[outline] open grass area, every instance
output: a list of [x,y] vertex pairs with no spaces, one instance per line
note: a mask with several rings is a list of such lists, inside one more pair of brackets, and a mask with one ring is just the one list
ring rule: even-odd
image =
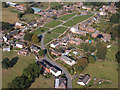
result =
[[53,28],[52,32],[61,33],[62,33],[68,28],[64,27],[58,27],[54,29]]
[[48,32],[46,35],[45,33],[44,44],[46,44],[52,40],[53,39],[58,37],[59,35],[60,34],[51,33],[49,34]]
[[9,58],[10,60],[14,57],[18,57],[18,61],[17,62],[14,66],[14,67],[7,69],[9,70],[2,69],[2,86],[3,88],[7,88],[7,84],[13,80],[16,76],[20,76],[22,73],[22,72],[24,69],[25,68],[30,64],[34,62],[35,62],[35,56],[34,55],[30,55],[26,56],[18,55],[17,52],[13,51],[9,52],[4,51],[6,52],[2,52],[2,58],[4,59],[5,58]]
[[51,2],[50,4],[50,8],[51,10],[53,6],[54,7],[58,5],[62,5],[58,2]]
[[85,20],[86,19],[87,19],[93,15],[85,15],[83,16],[78,16],[73,18],[67,22],[63,24],[63,25],[71,27],[77,24],[78,23],[79,23]]
[[14,24],[14,23],[19,21],[18,16],[17,18],[17,13],[15,13],[11,12],[11,9],[9,8],[2,8],[2,12],[1,10],[2,14],[2,21],[12,23],[10,24]]
[[76,13],[72,13],[74,14],[70,14],[59,17],[58,19],[65,21],[73,17]]
[[109,49],[107,49],[106,59],[112,61],[117,61],[115,56],[118,50],[118,44],[116,44],[112,45]]
[[54,21],[49,22],[46,24],[44,25],[51,28],[52,28],[62,23],[61,21],[57,21],[53,20]]
[[30,33],[37,34],[41,34],[49,30],[50,29],[43,27],[41,27],[36,30]]
[[41,19],[41,16],[37,14],[25,14],[22,16],[22,20],[23,18],[27,20],[26,21],[30,23],[33,19],[34,20]]
[[39,78],[36,79],[34,83],[33,82],[30,88],[54,88],[54,78],[53,77],[49,78],[46,78],[41,75],[40,74]]
[[[118,70],[115,69],[118,69],[118,64],[116,62],[108,61],[95,61],[97,62],[91,65],[89,63],[88,67],[86,67],[84,71],[82,73],[91,75],[93,78],[95,77],[99,79],[111,80],[112,82],[104,84],[98,85],[94,85],[93,88],[99,88],[97,87],[106,88],[118,88]],[[73,87],[74,88],[81,88],[81,86],[77,84],[77,82],[78,78],[76,78],[72,81]]]

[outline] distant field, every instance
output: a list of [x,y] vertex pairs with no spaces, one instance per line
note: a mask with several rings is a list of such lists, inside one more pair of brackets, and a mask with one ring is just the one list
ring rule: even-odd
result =
[[72,14],[70,14],[59,17],[58,19],[65,21],[71,18],[76,14],[74,13]]
[[58,2],[51,2],[50,5],[51,10],[52,8],[53,7],[54,7],[58,5],[62,5]]
[[31,63],[35,62],[35,58],[34,55],[22,56],[17,54],[17,52],[11,51],[12,52],[8,52],[4,51],[6,52],[2,52],[2,57],[3,59],[6,58],[12,59],[14,57],[18,57],[18,62],[14,65],[15,66],[10,69],[6,70],[2,69],[2,86],[3,88],[7,88],[7,85],[10,81],[11,83],[11,79],[12,81],[16,76],[20,76],[22,73],[24,69],[25,68]]
[[112,61],[117,61],[115,56],[118,50],[118,44],[114,44],[116,45],[112,45],[110,48],[110,52],[108,48],[107,50],[106,59]]
[[58,27],[54,29],[53,28],[52,32],[61,33],[62,33],[68,28],[64,27]]
[[2,8],[2,21],[12,23],[10,24],[14,24],[14,23],[19,21],[19,19],[17,17],[17,13],[15,13],[11,12],[11,9],[7,8]]
[[[41,34],[49,30],[48,28],[42,27],[40,28],[39,28],[31,33],[35,34]],[[42,31],[43,30],[45,31]]]
[[40,15],[36,14],[26,14],[21,17],[28,20],[25,21],[29,22],[33,20],[41,19]]
[[78,23],[79,23],[92,16],[93,15],[86,15],[82,16],[78,16],[73,18],[67,22],[63,24],[63,25],[71,27],[77,24]]
[[39,78],[36,79],[35,82],[33,82],[30,88],[51,88],[49,87],[54,88],[54,78],[53,77],[49,78],[46,78],[40,75]]
[[51,28],[52,28],[62,23],[61,21],[53,21],[49,22],[46,24],[44,25]]
[[58,37],[60,35],[58,34],[52,33],[48,34],[49,33],[45,34],[44,43],[45,44],[46,44],[52,40],[53,39]]
[[[118,88],[118,71],[115,69],[118,69],[118,64],[116,62],[106,61],[97,61],[97,62],[91,65],[88,65],[88,66],[82,73],[91,75],[93,78],[95,77],[99,79],[105,79],[113,81],[112,82],[107,84],[104,84],[93,86],[93,88],[99,88],[97,87],[106,88]],[[73,88],[80,88],[81,86],[77,84],[77,82],[78,78],[75,78],[72,83],[73,84]]]

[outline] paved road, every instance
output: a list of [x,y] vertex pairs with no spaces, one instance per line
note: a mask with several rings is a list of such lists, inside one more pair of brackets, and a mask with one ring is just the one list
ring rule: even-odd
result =
[[62,74],[63,72],[66,76],[68,80],[67,83],[67,88],[72,88],[72,77],[71,76],[64,68],[54,61],[49,59],[46,55],[45,57],[43,58],[52,64],[55,65],[61,69],[62,70]]

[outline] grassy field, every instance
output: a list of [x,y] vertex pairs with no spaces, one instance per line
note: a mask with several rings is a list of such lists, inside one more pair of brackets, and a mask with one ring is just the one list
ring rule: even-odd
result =
[[107,50],[106,59],[112,61],[117,61],[115,56],[118,50],[118,46],[119,45],[115,44],[113,45],[108,49]]
[[61,33],[62,33],[68,28],[64,27],[58,27],[54,29],[53,28],[52,32]]
[[58,34],[52,33],[48,34],[49,33],[45,34],[44,43],[45,44],[46,44],[52,40],[53,39],[58,37],[60,35]]
[[36,79],[34,83],[33,82],[30,88],[51,88],[49,87],[54,88],[54,78],[50,77],[52,78],[46,78],[41,75],[42,76],[38,76],[40,77]]
[[36,14],[26,14],[21,17],[25,19],[26,19],[27,22],[31,22],[33,20],[41,19],[40,15]]
[[[86,68],[82,73],[86,74],[90,74],[93,78],[95,77],[99,79],[105,79],[113,81],[112,82],[108,84],[104,84],[93,86],[93,88],[99,88],[97,87],[106,88],[117,88],[118,86],[118,71],[115,69],[118,69],[118,64],[116,62],[108,61],[97,61],[96,63],[91,65],[89,64],[87,68],[86,66]],[[78,78],[75,78],[72,83],[73,84],[73,88],[80,88],[81,86],[77,84],[77,82]]]
[[63,24],[63,25],[71,27],[77,24],[78,23],[79,23],[85,20],[86,19],[87,19],[93,15],[85,15],[83,16],[78,16],[73,18],[67,22]]
[[11,12],[11,9],[9,8],[2,8],[2,12],[1,10],[2,14],[2,21],[12,23],[10,24],[14,24],[14,23],[19,21],[19,19],[17,17],[17,13],[15,13]]
[[46,24],[44,25],[51,28],[52,28],[62,23],[61,21],[53,21],[49,22]]
[[[37,34],[41,34],[49,30],[48,28],[42,27],[30,33]],[[42,31],[43,30],[45,31]]]
[[10,60],[14,57],[18,57],[18,62],[14,65],[15,66],[10,69],[10,67],[8,70],[4,70],[3,68],[2,73],[2,86],[3,88],[7,88],[7,85],[10,81],[11,83],[11,79],[12,81],[16,76],[20,76],[22,73],[22,72],[24,69],[25,68],[31,63],[35,62],[34,59],[35,59],[34,55],[22,56],[17,54],[17,52],[11,51],[12,52],[8,52],[4,51],[6,52],[2,52],[2,58],[4,59],[5,58],[9,58]]
[[70,14],[59,17],[58,19],[65,21],[71,18],[76,14],[74,13],[72,14]]
[[50,4],[50,8],[51,10],[53,6],[54,7],[58,5],[62,5],[58,2],[51,2]]

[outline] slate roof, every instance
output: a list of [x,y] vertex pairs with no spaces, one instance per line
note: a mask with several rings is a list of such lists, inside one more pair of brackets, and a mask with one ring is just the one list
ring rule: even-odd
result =
[[60,57],[70,62],[74,61],[73,60],[63,55]]
[[53,65],[47,61],[46,60],[42,60],[41,62],[40,60],[40,64],[48,69],[50,69]]
[[82,82],[86,84],[89,79],[90,79],[90,75],[86,74],[85,76],[80,76],[78,80],[78,82]]
[[24,43],[22,42],[16,42],[16,44],[24,45]]

